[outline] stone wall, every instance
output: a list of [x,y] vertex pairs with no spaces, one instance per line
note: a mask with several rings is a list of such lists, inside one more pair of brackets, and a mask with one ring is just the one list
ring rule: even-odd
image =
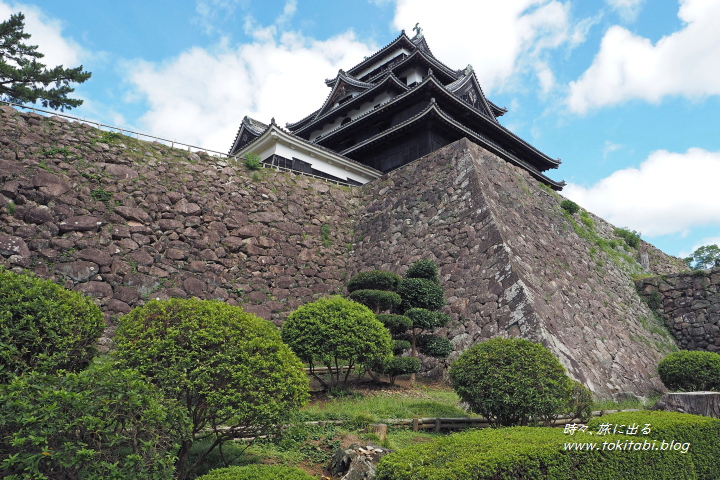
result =
[[460,141],[362,187],[351,189],[300,176],[266,170],[254,172],[213,157],[105,133],[88,126],[0,107],[0,265],[20,271],[27,269],[94,297],[107,316],[106,342],[111,335],[116,317],[152,298],[186,297],[213,298],[236,304],[278,324],[297,306],[326,294],[341,293],[348,278],[356,272],[380,267],[402,274],[415,259],[430,258],[439,265],[453,323],[443,333],[451,339],[455,350],[447,361],[424,360],[427,373],[442,377],[446,367],[462,350],[492,336],[522,336],[550,347],[572,374],[602,396],[629,391],[640,395],[663,388],[655,375],[656,362],[675,344],[638,295],[630,278],[633,273],[666,274],[681,271],[682,263],[644,243],[639,250],[618,245],[611,226],[593,215],[568,217],[559,206],[562,197],[547,189],[521,171],[468,141]]
[[645,298],[648,305],[656,311],[664,321],[666,326],[674,335],[680,347],[687,350],[703,350],[720,352],[720,268],[640,279],[636,282],[637,288]]
[[254,173],[243,167],[219,163],[219,159],[99,131],[84,124],[18,112],[10,107],[0,107],[0,266],[29,270],[93,297],[105,312],[111,335],[114,318],[151,298],[189,297],[224,300],[278,323],[297,306],[326,294],[341,292],[345,282],[358,190],[334,186],[320,180],[265,170]]
[[660,357],[675,348],[672,338],[638,296],[630,275],[643,272],[642,259],[656,273],[683,269],[681,260],[668,257],[644,242],[639,251],[618,245],[611,225],[586,212],[586,220],[565,215],[559,205],[563,198],[532,179],[525,171],[512,166],[471,142],[459,141],[363,187],[363,201],[356,227],[360,239],[354,253],[353,269],[380,268],[402,274],[413,261],[428,257],[438,263],[453,322],[443,333],[451,339],[455,350],[447,361],[423,360],[430,374],[443,375],[446,365],[457,357],[462,350],[491,336],[520,336],[545,344],[559,357],[572,376],[588,385],[595,392],[604,396],[625,392],[639,393],[664,389],[655,372]]

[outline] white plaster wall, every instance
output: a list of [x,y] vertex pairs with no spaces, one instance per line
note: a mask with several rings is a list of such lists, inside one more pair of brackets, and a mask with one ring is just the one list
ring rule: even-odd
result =
[[374,177],[351,171],[340,165],[331,165],[327,160],[317,157],[311,156],[309,152],[301,147],[297,148],[293,148],[285,143],[277,142],[273,142],[269,147],[264,149],[258,154],[262,160],[264,160],[275,154],[288,159],[297,158],[310,164],[315,169],[342,179],[349,178],[353,180],[364,184],[372,180]]

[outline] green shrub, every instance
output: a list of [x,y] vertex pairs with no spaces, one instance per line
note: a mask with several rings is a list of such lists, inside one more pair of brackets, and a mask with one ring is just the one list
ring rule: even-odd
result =
[[444,326],[449,322],[449,316],[441,312],[431,311],[421,308],[411,308],[404,313],[406,317],[410,318],[412,324],[412,328],[416,328],[422,330],[429,330]]
[[182,480],[196,465],[186,466],[185,462],[194,439],[213,434],[218,444],[232,437],[251,436],[272,431],[274,425],[287,421],[292,412],[308,400],[308,380],[298,359],[281,340],[279,331],[274,325],[237,307],[214,301],[172,299],[165,301],[152,301],[122,317],[115,339],[116,347],[115,354],[127,365],[142,372],[169,397],[181,403],[193,421],[191,433],[183,442],[179,457],[178,475]]
[[392,341],[393,343],[393,354],[396,355],[400,355],[405,351],[411,349],[412,346],[410,342],[406,340],[398,340],[396,339]]
[[91,190],[90,195],[93,199],[97,201],[106,202],[110,201],[113,195],[111,192],[108,192],[101,188]]
[[347,285],[347,290],[351,293],[357,290],[373,290],[396,291],[401,279],[398,275],[391,272],[376,270],[373,271],[361,272],[351,278]]
[[674,391],[720,391],[720,355],[714,352],[700,351],[678,351],[668,355],[658,363],[658,373],[661,380],[668,389]]
[[400,315],[384,314],[379,314],[375,317],[390,331],[391,335],[394,335],[406,332],[406,331],[412,327],[412,320],[405,316]]
[[[653,412],[641,411],[604,416],[590,421],[588,430],[596,435],[578,432],[573,435],[566,434],[560,428],[521,427],[474,430],[446,436],[387,455],[378,463],[377,480],[409,480],[422,479],[445,480],[508,480],[513,479],[536,480],[578,480],[615,479],[636,480],[713,479],[720,478],[720,420],[671,412]],[[617,425],[624,429],[633,424],[641,428],[650,423],[650,432],[644,436],[639,429],[637,435],[597,435],[601,424]],[[646,442],[656,445],[656,449],[616,448],[602,450],[602,443],[626,445],[628,441]],[[688,447],[685,454],[680,450],[660,450],[663,441],[680,443],[681,448]],[[573,449],[572,444],[594,443],[598,446],[592,451]]]
[[389,359],[379,370],[379,372],[390,377],[391,384],[395,384],[396,377],[402,375],[406,375],[419,372],[421,367],[421,363],[419,359],[414,357],[406,357],[396,356]]
[[257,154],[251,152],[247,152],[245,156],[244,165],[248,169],[253,171],[258,170],[262,168],[262,162]]
[[68,290],[52,282],[27,275],[20,275],[0,268],[0,383],[6,383],[12,376],[34,370],[43,373],[53,373],[60,370],[79,371],[87,366],[96,353],[97,340],[104,328],[103,314],[91,300],[78,292]]
[[338,367],[345,365],[349,367],[342,383],[346,385],[351,368],[357,365],[369,365],[381,362],[391,354],[392,348],[390,336],[386,328],[379,322],[368,308],[358,303],[339,297],[331,297],[322,299],[303,305],[289,315],[282,328],[282,338],[300,358],[307,362],[312,368],[317,364],[323,364],[330,368],[336,368],[336,374],[331,377],[331,385],[327,385],[320,377],[316,377],[326,388],[340,383],[342,373]]
[[482,415],[494,426],[509,426],[527,424],[532,416],[536,420],[552,416],[566,405],[571,394],[572,384],[563,367],[550,351],[541,345],[517,338],[507,339],[495,338],[476,345],[462,353],[458,359],[451,365],[449,372],[453,388],[463,401],[467,403],[473,411]]
[[453,350],[452,344],[449,339],[430,334],[431,335],[423,335],[418,338],[418,345],[422,353],[427,356],[440,359],[448,357]]
[[406,311],[412,308],[422,308],[428,310],[438,310],[445,305],[445,301],[443,289],[435,282],[422,278],[404,278],[398,287],[397,292],[402,298],[402,312]]
[[439,284],[438,269],[435,263],[430,260],[419,260],[411,265],[405,275],[405,278],[422,278]]
[[637,248],[640,243],[641,235],[638,231],[631,230],[624,228],[614,228],[614,234],[619,237],[623,238],[623,239],[627,245],[633,248]]
[[582,422],[586,422],[592,417],[592,409],[594,402],[592,392],[583,384],[574,380],[572,383],[572,393],[562,413],[566,414],[570,417],[578,420]]
[[235,466],[214,470],[203,476],[196,480],[312,480],[316,479],[299,468],[274,465],[249,465],[240,467]]
[[402,300],[398,294],[394,292],[378,290],[355,290],[351,293],[350,293],[348,298],[367,307],[375,313],[378,314],[382,311],[386,311],[397,307],[401,304]]
[[59,375],[46,375],[33,372],[12,379],[9,384],[0,386],[0,477],[7,479],[45,478],[60,479],[111,479],[164,480],[173,477],[177,449],[182,430],[187,424],[181,409],[163,398],[157,388],[147,382],[138,372],[121,368],[113,362],[95,363],[82,372]]
[[571,215],[576,214],[579,210],[579,205],[574,202],[570,200],[565,200],[561,202],[561,208],[567,212]]

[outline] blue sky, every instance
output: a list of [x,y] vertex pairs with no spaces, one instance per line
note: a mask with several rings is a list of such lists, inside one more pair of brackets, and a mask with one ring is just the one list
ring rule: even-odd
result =
[[20,2],[0,0],[0,20],[19,10],[26,14],[26,28],[50,65],[83,66],[94,75],[74,93],[86,103],[69,114],[220,151],[227,151],[244,114],[265,122],[274,116],[279,124],[296,121],[320,106],[328,92],[322,80],[354,65],[419,22],[435,56],[456,70],[472,64],[489,99],[510,111],[500,120],[505,126],[563,164],[549,176],[569,182],[563,194],[616,225],[640,231],[644,238],[668,253],[682,257],[702,245],[720,242],[720,0],[472,0],[358,0],[333,2],[314,0],[203,0],[95,2],[84,0],[43,0]]

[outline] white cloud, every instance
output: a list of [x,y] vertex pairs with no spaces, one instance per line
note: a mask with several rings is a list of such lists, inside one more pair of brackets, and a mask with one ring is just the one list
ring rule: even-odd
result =
[[62,35],[62,24],[59,20],[50,18],[38,7],[26,4],[0,1],[0,21],[8,20],[12,14],[22,12],[25,16],[25,27],[24,32],[32,36],[23,43],[38,46],[38,51],[46,56],[39,61],[50,68],[60,65],[73,68],[79,66],[88,55],[75,41]]
[[603,158],[605,159],[607,158],[609,154],[622,148],[622,145],[618,144],[616,144],[606,139],[605,144],[603,150]]
[[619,170],[587,188],[578,185],[570,184],[563,190],[563,194],[589,210],[617,226],[628,227],[641,232],[647,237],[684,232],[694,227],[720,225],[720,202],[718,202],[717,189],[713,182],[720,177],[720,151],[712,152],[697,148],[692,148],[684,153],[674,153],[662,150],[654,152],[638,167]]
[[294,33],[287,33],[278,39],[271,35],[261,36],[261,40],[235,47],[221,45],[212,50],[196,47],[184,52],[176,58],[161,64],[139,61],[127,64],[127,76],[135,93],[147,99],[150,108],[140,121],[142,130],[160,136],[223,152],[228,150],[243,116],[247,115],[267,123],[274,116],[279,125],[299,120],[321,106],[329,91],[322,81],[324,77],[334,77],[339,69],[354,65],[373,50],[357,41],[352,33],[346,33],[324,41],[315,41]]
[[572,26],[568,3],[552,0],[515,0],[511,1],[479,0],[472,2],[461,0],[445,0],[440,9],[437,2],[432,0],[398,0],[393,24],[398,30],[405,29],[409,36],[414,35],[411,29],[418,21],[434,54],[451,68],[462,68],[471,62],[484,89],[490,91],[504,87],[512,76],[520,71],[530,71],[536,74],[544,91],[554,85],[554,77],[543,56],[549,51],[564,45],[572,46],[582,42],[591,23],[584,21]]
[[201,26],[206,34],[211,34],[217,32],[216,25],[218,19],[229,17],[233,14],[238,6],[246,7],[249,0],[196,0],[196,13],[199,15],[193,19],[197,24]]
[[625,20],[630,21],[634,20],[637,16],[642,7],[645,0],[605,0],[611,8],[619,13]]
[[641,99],[650,102],[658,102],[665,96],[678,95],[694,98],[720,94],[720,61],[720,31],[717,20],[720,16],[720,0],[682,0],[678,15],[685,24],[682,29],[662,38],[655,45],[648,39],[634,34],[622,27],[613,26],[605,33],[600,49],[592,64],[577,81],[571,83],[567,103],[572,111],[582,114],[591,109],[620,103],[633,99]]

